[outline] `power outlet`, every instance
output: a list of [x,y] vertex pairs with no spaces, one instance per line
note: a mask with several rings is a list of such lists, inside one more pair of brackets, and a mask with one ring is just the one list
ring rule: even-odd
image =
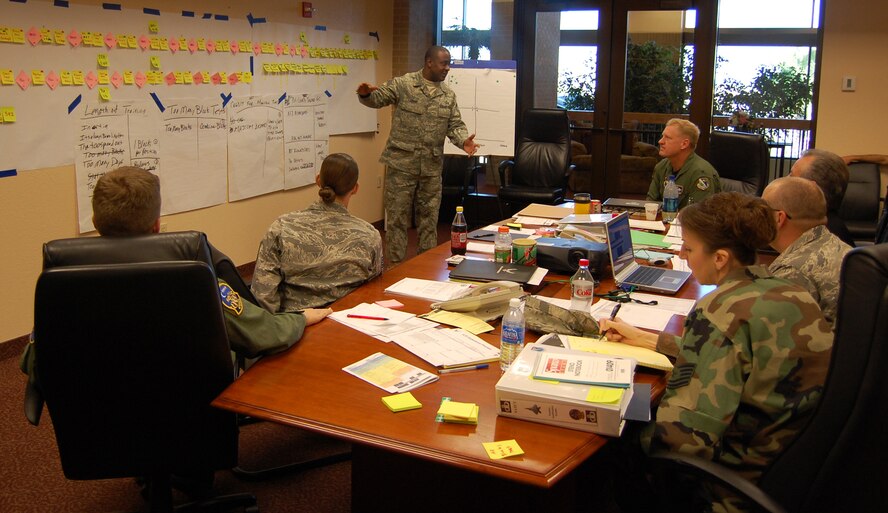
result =
[[377,188],[382,188],[383,184],[383,178],[382,176],[378,176],[377,178],[377,182],[376,184]]

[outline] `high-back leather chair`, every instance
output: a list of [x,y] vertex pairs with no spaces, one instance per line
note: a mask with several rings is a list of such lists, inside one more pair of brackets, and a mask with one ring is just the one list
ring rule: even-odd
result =
[[857,162],[848,165],[849,175],[849,182],[839,210],[839,214],[855,241],[873,241],[875,237],[879,218],[880,192],[880,173],[878,164],[865,162]]
[[568,177],[575,167],[571,164],[571,144],[569,118],[565,109],[529,109],[524,112],[520,137],[518,141],[515,159],[501,162],[499,169],[501,187],[497,193],[503,217],[511,214],[530,203],[558,204],[563,202]]
[[[205,235],[194,231],[121,238],[100,237],[57,240],[44,245],[44,269],[36,285],[34,338],[39,386],[53,422],[64,476],[75,480],[126,477],[149,477],[152,511],[171,511],[170,474],[191,475],[236,466],[238,431],[234,414],[210,407],[210,402],[234,379],[233,367],[218,289]],[[240,494],[212,500],[242,507],[255,508],[255,496]]]
[[768,181],[770,158],[767,145],[762,135],[744,133],[720,131],[716,130],[711,133],[709,155],[708,160],[718,173],[723,192],[742,192],[760,197]]
[[791,512],[885,511],[888,507],[888,489],[882,481],[884,460],[888,450],[888,415],[883,414],[888,401],[888,388],[884,384],[884,377],[888,371],[888,243],[853,249],[845,258],[842,268],[837,321],[829,372],[822,396],[808,423],[790,445],[764,473],[756,486],[716,463],[674,453],[656,453],[656,457],[678,462],[684,470],[715,480],[738,491],[768,511]]
[[[455,206],[465,206],[468,195],[476,192],[477,176],[481,167],[476,157],[470,157],[466,155],[445,155],[443,160],[442,177],[442,199],[439,214],[439,219],[449,219],[453,215]],[[467,220],[470,213],[470,209],[466,209]]]

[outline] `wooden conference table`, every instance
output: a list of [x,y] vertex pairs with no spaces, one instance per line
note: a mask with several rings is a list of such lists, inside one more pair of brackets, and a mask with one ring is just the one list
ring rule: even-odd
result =
[[[340,369],[379,351],[434,373],[435,368],[394,343],[387,344],[329,319],[307,328],[301,341],[284,353],[262,359],[224,391],[212,404],[227,410],[336,437],[353,443],[352,484],[352,511],[405,511],[407,505],[419,506],[422,511],[494,510],[529,511],[590,511],[590,484],[599,470],[588,460],[608,442],[605,436],[498,416],[494,386],[502,374],[497,363],[487,369],[440,375],[440,380],[411,391],[423,408],[394,414],[380,400],[388,393]],[[405,262],[334,303],[333,310],[347,309],[361,303],[393,298],[383,290],[404,277],[446,280],[450,274],[445,259],[451,254],[447,243]],[[441,396],[480,405],[478,426],[434,422]],[[491,461],[482,447],[482,442],[498,441],[515,439],[526,453],[522,456]],[[548,296],[569,298],[569,286],[561,281],[568,277],[550,273],[537,293]],[[635,381],[651,383],[653,399],[661,397],[667,380],[663,373],[640,369]],[[395,297],[405,305],[404,311],[420,314],[429,311],[429,301],[399,296]],[[680,291],[678,297],[697,298],[701,289],[693,278]],[[498,346],[499,324],[482,338]],[[680,333],[682,319],[674,316],[666,331]],[[613,277],[604,277],[599,292],[613,289]],[[538,335],[528,332],[528,341],[534,341]]]

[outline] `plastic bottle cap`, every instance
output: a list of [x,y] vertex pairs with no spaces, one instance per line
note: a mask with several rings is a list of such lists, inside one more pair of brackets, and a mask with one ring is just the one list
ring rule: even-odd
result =
[[587,259],[580,259],[579,261],[579,265],[583,267],[588,267],[589,263],[589,260]]
[[459,213],[463,212],[463,207],[461,206],[457,206],[456,208],[456,212]]
[[502,225],[503,226],[499,226],[498,231],[500,233],[509,233],[509,227]]
[[509,307],[516,308],[520,307],[521,303],[521,299],[519,298],[511,298],[509,303]]

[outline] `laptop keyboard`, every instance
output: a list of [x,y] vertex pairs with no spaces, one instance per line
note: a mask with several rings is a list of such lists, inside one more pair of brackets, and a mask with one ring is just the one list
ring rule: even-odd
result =
[[631,284],[644,285],[650,285],[657,281],[663,273],[663,269],[653,268],[655,267],[642,266],[635,271],[624,281]]

